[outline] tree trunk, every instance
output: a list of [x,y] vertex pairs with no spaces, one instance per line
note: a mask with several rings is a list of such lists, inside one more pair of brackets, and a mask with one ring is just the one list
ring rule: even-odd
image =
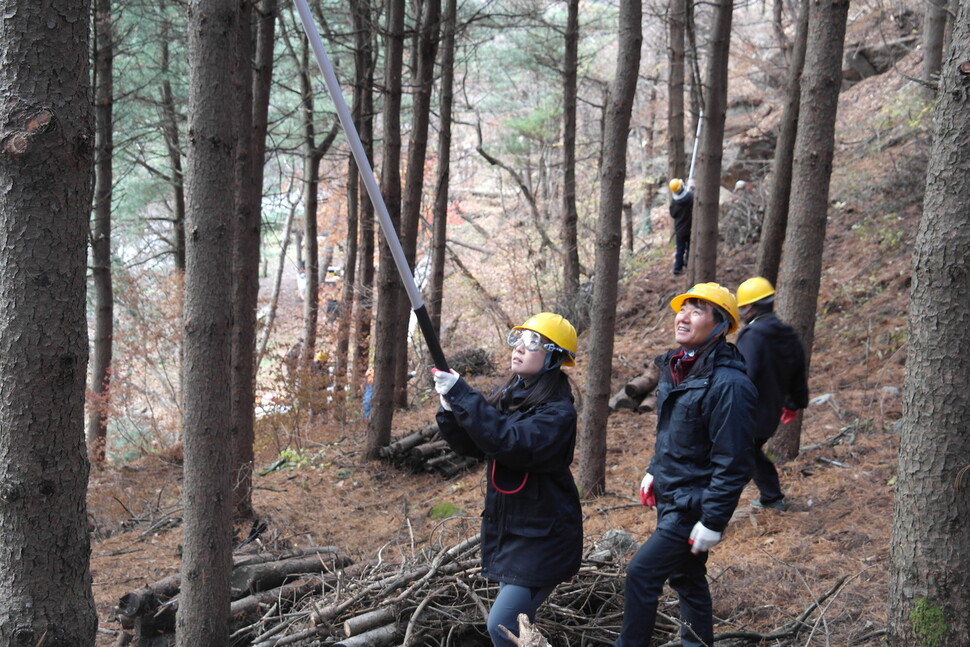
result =
[[[375,208],[366,192],[365,187],[359,185],[360,205],[358,259],[355,290],[356,294],[353,319],[354,331],[352,337],[354,341],[351,353],[351,382],[359,386],[364,382],[370,355],[372,321],[374,316],[375,240]],[[366,45],[367,53],[363,67],[361,95],[362,109],[360,134],[365,152],[373,167],[374,95],[374,85],[375,65],[373,53],[374,27],[368,2],[360,1],[361,11],[367,12],[360,20],[366,28]]]
[[724,127],[727,106],[728,66],[733,6],[733,0],[718,0],[714,5],[714,14],[710,40],[711,51],[708,62],[703,124],[697,162],[697,185],[693,215],[688,273],[690,284],[717,280],[719,197],[720,193]]
[[931,100],[936,94],[935,89],[942,64],[944,37],[948,20],[948,13],[947,0],[926,0],[923,30],[923,64],[922,79],[926,84],[925,93]]
[[577,85],[578,66],[579,16],[579,0],[568,0],[567,21],[565,36],[565,47],[563,95],[563,212],[562,235],[563,263],[563,295],[567,303],[573,300],[577,300],[580,289],[580,261],[578,251],[578,216],[576,202],[576,175]]
[[606,423],[609,414],[608,403],[610,395],[616,313],[617,285],[622,237],[621,226],[628,134],[639,69],[642,34],[641,28],[642,8],[640,0],[621,0],[619,7],[618,45],[616,74],[607,108],[607,120],[604,135],[600,195],[600,209],[596,242],[595,277],[588,352],[589,366],[585,386],[585,401],[580,422],[579,486],[586,496],[603,493],[605,487]]
[[235,453],[232,475],[234,516],[239,519],[251,519],[254,514],[251,498],[252,473],[254,460],[255,349],[256,311],[258,302],[262,185],[254,182],[253,167],[262,165],[262,156],[256,159],[255,139],[254,126],[254,84],[255,72],[251,62],[254,49],[253,0],[241,0],[236,38],[236,65],[233,71],[233,116],[235,133],[235,212],[232,227],[233,240],[232,259],[232,305],[233,311],[231,361],[231,431]]
[[445,0],[444,14],[442,18],[441,66],[441,76],[439,94],[439,114],[438,167],[435,198],[433,211],[432,254],[432,267],[428,303],[428,313],[435,331],[440,337],[445,262],[446,258],[447,226],[450,180],[450,159],[453,99],[454,64],[455,60],[455,35],[457,16],[457,0]]
[[94,401],[89,410],[87,437],[88,454],[93,462],[101,462],[105,460],[110,393],[113,334],[113,292],[111,268],[111,217],[113,172],[113,49],[111,0],[96,0],[94,25],[95,31],[95,176],[93,225],[91,235],[92,280],[94,288],[94,338],[92,359],[91,386]]
[[181,146],[179,142],[178,115],[175,104],[175,100],[171,85],[167,78],[169,71],[169,50],[168,23],[164,23],[161,36],[161,52],[163,80],[161,86],[162,130],[170,165],[170,182],[173,193],[173,212],[172,217],[173,231],[173,255],[176,269],[181,272],[185,272],[185,193]]
[[303,344],[300,362],[302,366],[308,366],[313,358],[315,349],[319,308],[318,272],[317,219],[319,176],[319,169],[322,156],[317,153],[315,144],[314,105],[313,94],[309,74],[309,45],[304,39],[302,43],[302,65],[300,75],[304,137],[303,145],[304,219],[303,237],[305,245],[304,256],[305,295],[303,314]]
[[231,116],[224,106],[232,84],[238,12],[233,0],[193,0],[189,5],[189,76],[187,199],[187,235],[184,322],[184,526],[181,599],[177,616],[177,644],[181,647],[203,645],[218,647],[228,644],[229,578],[231,570],[231,527],[233,446],[230,431],[231,280],[228,270],[232,244],[234,144]]
[[684,103],[685,57],[685,36],[687,12],[687,0],[671,0],[668,14],[669,37],[668,62],[669,66],[668,83],[668,103],[667,126],[668,154],[668,178],[685,178],[687,171],[685,156]]
[[[389,443],[394,406],[396,346],[407,332],[400,330],[397,316],[399,299],[405,298],[389,246],[382,236],[380,244],[380,261],[377,281],[378,297],[375,333],[373,399],[365,449],[366,457],[377,458],[379,448]],[[404,33],[404,2],[389,2],[388,8],[387,40],[385,58],[384,150],[381,177],[381,191],[394,230],[399,230],[401,214],[400,162],[401,152],[401,128],[400,123]]]
[[4,99],[0,114],[0,232],[0,302],[3,306],[3,324],[0,328],[0,471],[3,480],[0,501],[0,583],[0,645],[56,644],[71,647],[93,647],[98,623],[91,587],[90,550],[85,499],[89,470],[84,439],[84,396],[88,351],[85,303],[88,221],[92,200],[91,178],[95,140],[89,71],[91,2],[71,2],[0,0],[0,33],[4,63],[0,68]]
[[966,226],[966,206],[970,200],[970,149],[966,144],[966,133],[970,131],[970,112],[967,105],[970,81],[965,60],[965,45],[970,39],[970,8],[964,3],[954,25],[954,47],[943,69],[921,221],[914,252],[909,337],[904,388],[904,415],[901,429],[890,559],[889,623],[892,646],[965,644],[970,633],[970,501],[970,436],[966,432],[966,413],[970,405],[970,394],[965,386],[970,378],[967,299],[970,279],[966,250],[970,247],[970,231]]
[[786,94],[786,103],[784,107],[773,160],[772,183],[767,202],[757,260],[757,274],[776,284],[787,225],[792,176],[793,155],[798,123],[802,73],[804,65],[808,23],[808,0],[801,0]]
[[[777,310],[780,317],[791,324],[799,334],[806,352],[806,365],[811,366],[811,360],[827,215],[829,187],[834,149],[834,130],[842,77],[841,64],[849,0],[829,0],[821,3],[810,3],[808,22],[809,28],[799,112],[799,123],[794,152],[791,206],[784,247],[785,253],[781,265]],[[768,445],[776,456],[793,459],[799,452],[801,424],[801,417],[794,424],[782,425]]]
[[[440,20],[441,0],[423,0],[419,4],[421,11],[417,21],[416,49],[417,59],[413,83],[415,89],[412,106],[412,124],[409,141],[407,171],[402,210],[402,245],[405,257],[410,267],[415,268],[418,229],[423,193],[431,103]],[[400,298],[398,302],[399,328],[405,332],[404,343],[396,343],[397,357],[396,395],[395,400],[398,407],[405,409],[408,405],[408,353],[407,332],[409,328],[411,309],[408,299]]]

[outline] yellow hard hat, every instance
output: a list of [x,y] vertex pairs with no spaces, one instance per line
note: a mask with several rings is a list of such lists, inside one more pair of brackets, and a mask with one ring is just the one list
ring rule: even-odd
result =
[[674,178],[670,180],[668,187],[672,194],[676,194],[680,193],[683,189],[684,185],[683,181],[679,178]]
[[670,301],[670,306],[674,312],[679,312],[685,301],[689,299],[699,299],[707,301],[719,307],[725,311],[730,318],[728,334],[732,333],[738,328],[740,319],[737,300],[733,294],[726,288],[715,282],[698,283],[685,293],[676,296]]
[[758,276],[746,280],[739,285],[737,291],[737,298],[738,306],[745,306],[768,297],[774,295],[775,291],[770,281],[762,277]]
[[545,312],[534,315],[526,320],[521,326],[514,326],[513,330],[531,330],[544,336],[560,348],[566,351],[566,356],[562,366],[574,366],[578,343],[577,332],[570,322],[562,316],[554,313]]
[[329,358],[327,351],[320,350],[315,353],[315,361],[322,363],[326,363]]

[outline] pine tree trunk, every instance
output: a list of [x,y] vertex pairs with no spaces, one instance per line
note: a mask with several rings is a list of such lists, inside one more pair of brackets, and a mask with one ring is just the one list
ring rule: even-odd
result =
[[232,245],[231,224],[234,212],[233,167],[234,143],[231,113],[224,108],[231,91],[238,20],[236,3],[231,0],[195,0],[189,4],[189,75],[187,198],[187,235],[184,322],[184,469],[183,492],[184,515],[182,585],[177,616],[177,646],[182,647],[220,647],[228,644],[229,578],[231,570],[231,527],[233,446],[230,431],[230,361],[232,317],[230,262]]
[[970,435],[966,430],[970,393],[966,387],[970,379],[970,338],[966,335],[970,316],[966,296],[970,291],[970,231],[967,227],[966,205],[970,202],[970,150],[966,142],[970,121],[967,99],[970,94],[970,66],[966,61],[966,44],[970,39],[970,6],[964,4],[954,25],[954,47],[943,69],[921,221],[914,252],[909,334],[904,391],[904,415],[901,429],[890,559],[889,623],[892,645],[963,645],[970,635],[970,501]]
[[[842,76],[842,54],[849,0],[828,0],[821,3],[810,3],[808,23],[809,27],[799,113],[799,123],[794,152],[791,204],[778,289],[777,310],[780,318],[790,323],[799,334],[805,348],[807,366],[811,366],[811,361],[828,207],[829,188],[834,150],[834,130]],[[795,423],[781,426],[769,444],[770,451],[777,456],[791,459],[799,453],[801,424],[800,417]]]
[[668,73],[668,95],[667,128],[668,154],[668,178],[685,178],[687,171],[685,149],[684,112],[685,48],[685,36],[687,12],[687,0],[670,0],[668,22],[669,26]]
[[772,284],[776,284],[788,219],[789,203],[791,192],[792,171],[794,148],[798,124],[802,74],[804,65],[808,24],[808,0],[801,0],[786,94],[786,103],[784,107],[773,159],[772,183],[767,202],[757,260],[757,275],[767,278]]
[[101,462],[105,459],[111,378],[110,372],[113,347],[113,292],[111,266],[111,219],[113,172],[113,48],[111,0],[96,0],[94,25],[95,29],[95,126],[96,130],[95,157],[95,178],[93,224],[91,235],[92,282],[94,287],[94,337],[91,376],[91,391],[94,395],[93,405],[89,409],[87,436],[88,453],[92,461]]
[[922,78],[927,84],[925,94],[930,98],[936,95],[935,88],[942,65],[944,37],[948,20],[947,0],[926,0],[923,30],[923,67]]
[[600,494],[605,490],[606,427],[611,386],[612,364],[616,315],[617,285],[622,237],[621,227],[624,183],[625,183],[628,133],[639,70],[641,46],[643,38],[641,29],[642,9],[640,0],[621,0],[619,11],[617,66],[608,104],[604,135],[600,193],[600,212],[597,226],[595,276],[590,332],[587,351],[588,369],[585,385],[585,400],[579,430],[579,486],[585,496]]
[[563,213],[562,236],[563,262],[563,292],[567,302],[578,300],[580,271],[580,263],[578,251],[578,216],[576,202],[576,176],[577,80],[578,71],[579,9],[579,0],[568,0],[567,21],[565,36],[564,84],[563,97]]
[[[379,449],[389,443],[393,417],[396,368],[396,347],[407,332],[399,329],[398,302],[406,298],[387,242],[382,235],[380,245],[380,259],[377,283],[378,297],[374,344],[374,373],[372,411],[369,421],[365,452],[368,457],[377,459]],[[404,33],[404,3],[392,2],[388,4],[388,18],[385,58],[384,150],[381,177],[381,191],[394,230],[400,230],[401,208],[400,168],[401,148],[401,127],[400,123]]]
[[0,332],[0,513],[0,645],[58,644],[68,647],[93,647],[98,623],[91,587],[90,551],[85,500],[89,470],[84,440],[84,396],[88,351],[85,305],[88,223],[92,197],[91,178],[95,140],[89,71],[91,2],[0,0],[0,41],[3,51],[0,84],[5,93],[0,115],[0,306],[3,310]]
[[691,284],[717,280],[719,197],[720,193],[724,127],[727,107],[728,66],[733,6],[733,0],[720,0],[714,3],[714,16],[710,39],[711,49],[708,62],[703,124],[697,162],[697,184],[693,214],[688,273]]

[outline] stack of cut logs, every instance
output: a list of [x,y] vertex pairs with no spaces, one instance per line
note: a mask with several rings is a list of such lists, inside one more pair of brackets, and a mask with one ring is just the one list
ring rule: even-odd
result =
[[479,459],[465,456],[460,456],[450,449],[446,441],[440,438],[437,425],[433,424],[405,436],[380,449],[381,457],[399,467],[416,472],[433,472],[449,478],[472,466],[479,464]]
[[[354,564],[331,547],[315,547],[274,556],[266,553],[236,558],[232,576],[231,643],[234,647],[332,646],[357,647],[425,646],[483,647],[491,644],[484,627],[488,609],[497,592],[497,585],[480,576],[479,537],[475,535],[452,546],[420,552],[404,563],[380,559]],[[547,635],[554,644],[573,644],[574,637],[584,635],[589,644],[612,644],[622,615],[622,576],[617,564],[586,561],[576,578],[558,587],[537,618],[536,628],[521,636],[533,636],[520,645],[541,646]],[[125,631],[116,644],[158,647],[174,645],[175,615],[179,598],[179,578],[173,576],[123,595],[115,612]]]

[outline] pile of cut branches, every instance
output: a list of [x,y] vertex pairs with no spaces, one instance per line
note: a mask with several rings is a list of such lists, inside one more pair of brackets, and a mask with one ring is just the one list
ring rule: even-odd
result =
[[440,436],[437,424],[431,424],[418,431],[408,434],[381,448],[379,455],[399,468],[415,472],[432,472],[448,478],[480,463],[479,459],[456,454]]

